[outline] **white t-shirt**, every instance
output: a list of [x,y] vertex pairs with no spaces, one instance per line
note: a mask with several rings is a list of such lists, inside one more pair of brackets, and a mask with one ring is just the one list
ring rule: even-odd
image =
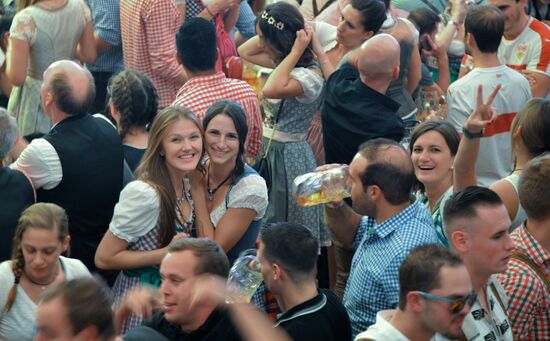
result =
[[367,330],[361,333],[356,336],[355,341],[360,341],[364,339],[379,341],[411,341],[409,339],[393,326],[389,322],[395,310],[383,310],[378,312],[376,316],[376,320],[375,324],[371,325]]
[[450,85],[447,92],[448,120],[460,134],[465,122],[476,106],[477,89],[479,85],[483,85],[483,96],[484,102],[498,84],[503,85],[492,104],[497,110],[497,119],[485,129],[483,138],[481,138],[479,155],[477,161],[477,176],[479,184],[486,187],[498,180],[508,176],[513,170],[510,127],[513,119],[522,106],[531,98],[531,91],[527,79],[519,73],[504,65],[488,68],[475,68],[465,76]]
[[[29,341],[33,339],[34,328],[35,324],[35,317],[37,306],[27,295],[21,286],[17,286],[17,292],[15,301],[11,309],[8,313],[4,313],[3,308],[5,306],[9,292],[14,283],[14,276],[11,267],[11,261],[4,261],[0,265],[0,340],[6,340]],[[65,273],[66,280],[85,277],[92,277],[86,266],[80,260],[68,258],[60,256],[60,260]]]
[[527,70],[542,73],[550,76],[550,28],[543,23],[531,17],[528,24],[522,32],[514,40],[508,40],[503,37],[498,50],[498,57],[501,62],[516,70]]

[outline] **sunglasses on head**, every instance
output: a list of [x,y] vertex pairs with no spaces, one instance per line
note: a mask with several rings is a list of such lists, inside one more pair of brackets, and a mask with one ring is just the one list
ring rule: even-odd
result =
[[474,290],[466,296],[459,298],[453,299],[432,294],[420,291],[414,291],[427,300],[434,300],[444,302],[449,304],[449,309],[452,314],[458,314],[463,310],[466,305],[472,306],[477,298],[477,294]]

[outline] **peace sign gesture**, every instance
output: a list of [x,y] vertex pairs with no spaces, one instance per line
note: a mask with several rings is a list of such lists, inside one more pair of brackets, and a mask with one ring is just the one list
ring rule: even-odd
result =
[[500,89],[501,89],[501,84],[498,84],[494,89],[484,104],[483,99],[483,92],[482,85],[478,86],[476,105],[474,112],[470,115],[464,126],[467,130],[473,133],[477,133],[482,131],[485,127],[495,119],[496,115],[496,110],[491,105]]

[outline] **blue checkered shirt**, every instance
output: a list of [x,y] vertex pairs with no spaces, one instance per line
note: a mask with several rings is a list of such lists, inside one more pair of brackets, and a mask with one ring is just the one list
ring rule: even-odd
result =
[[353,338],[359,333],[366,330],[370,325],[375,323],[376,313],[381,310],[388,309],[393,309],[397,306],[399,293],[398,270],[402,262],[411,250],[418,246],[431,243],[438,244],[439,242],[431,215],[422,203],[417,200],[414,204],[377,226],[374,218],[364,216],[361,220],[353,243],[356,250],[352,261],[350,273],[343,300],[352,324]]
[[90,7],[92,17],[94,32],[100,39],[114,46],[99,55],[95,63],[86,65],[89,70],[93,72],[118,72],[124,68],[120,26],[120,0],[85,0],[86,4]]

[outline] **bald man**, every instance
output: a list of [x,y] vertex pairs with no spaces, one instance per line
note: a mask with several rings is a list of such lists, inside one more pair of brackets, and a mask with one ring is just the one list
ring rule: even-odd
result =
[[399,73],[400,48],[398,42],[391,36],[387,34],[378,34],[368,40],[359,48],[348,55],[345,62],[328,79],[326,85],[326,95],[321,107],[323,126],[325,157],[325,163],[342,163],[349,164],[357,151],[360,144],[371,139],[382,137],[400,141],[403,136],[403,124],[397,113],[400,105],[385,95],[391,81],[397,78]]
[[[355,250],[343,301],[350,318],[354,337],[374,323],[378,311],[396,308],[399,298],[399,288],[398,271],[402,262],[411,250],[421,245],[438,242],[431,215],[422,203],[417,201],[411,204],[410,195],[415,178],[412,163],[409,155],[396,141],[377,137],[361,145],[349,168],[352,182],[351,193],[353,208],[344,203],[331,203],[326,205],[327,220],[334,236],[343,246]],[[325,165],[319,169],[334,167],[334,165]]]
[[91,116],[87,112],[96,94],[93,79],[89,71],[72,61],[63,60],[53,63],[44,73],[42,86],[40,91],[43,107],[53,123],[51,131],[42,138],[33,140],[23,151],[12,167],[26,173],[37,191],[37,201],[56,203],[65,209],[69,217],[69,225],[71,237],[71,257],[80,259],[91,271],[95,271],[94,258],[95,251],[103,234],[107,229],[122,186],[123,158],[121,140],[113,126],[104,119]]

